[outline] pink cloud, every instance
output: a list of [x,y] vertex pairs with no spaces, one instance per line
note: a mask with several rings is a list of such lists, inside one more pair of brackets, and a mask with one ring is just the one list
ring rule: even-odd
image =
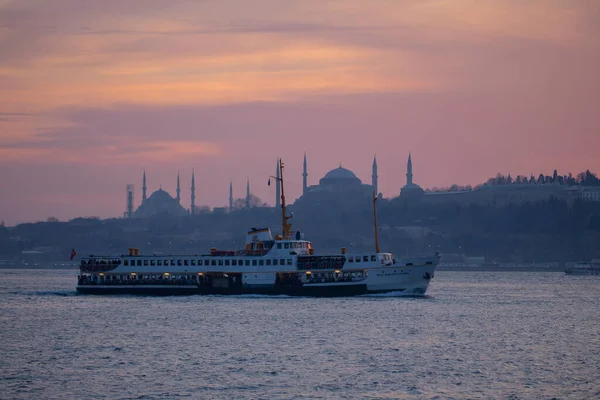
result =
[[[318,2],[262,0],[249,7],[246,2],[119,1],[56,0],[51,3],[13,2],[0,4],[0,8],[0,185],[11,189],[0,194],[0,218],[10,222],[44,218],[54,213],[61,219],[82,215],[117,216],[123,212],[125,183],[139,183],[142,169],[147,168],[154,190],[162,183],[172,193],[177,169],[187,181],[193,167],[202,192],[198,202],[215,206],[226,204],[230,179],[238,197],[243,195],[246,177],[250,177],[255,194],[271,202],[274,195],[263,182],[273,172],[276,156],[286,159],[290,198],[300,195],[302,153],[307,150],[311,184],[341,162],[368,183],[373,153],[378,155],[381,191],[387,196],[397,195],[404,181],[406,154],[412,150],[416,181],[425,187],[478,183],[497,172],[523,173],[578,172],[584,169],[600,170],[597,105],[600,101],[599,67],[600,7],[589,2],[553,1],[372,1]],[[189,182],[183,185],[184,199],[189,198]]]

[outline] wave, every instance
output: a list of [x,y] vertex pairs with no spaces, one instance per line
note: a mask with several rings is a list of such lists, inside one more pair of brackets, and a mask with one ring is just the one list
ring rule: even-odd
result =
[[433,299],[433,297],[428,295],[424,295],[414,294],[407,295],[405,291],[391,291],[393,292],[379,293],[374,293],[362,295],[360,297],[386,298],[399,298],[420,299]]
[[6,292],[6,294],[14,295],[35,296],[62,296],[60,297],[76,296],[80,294],[74,290],[63,290],[61,291],[18,291]]
[[293,296],[282,294],[273,295],[265,294],[254,294],[224,295],[220,295],[203,295],[203,297],[214,298],[249,298],[264,299],[285,298],[289,299],[301,297],[303,296]]

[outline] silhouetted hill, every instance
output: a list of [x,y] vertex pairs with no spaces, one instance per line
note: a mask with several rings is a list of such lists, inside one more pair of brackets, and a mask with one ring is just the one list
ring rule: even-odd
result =
[[[382,199],[378,201],[378,211],[381,249],[399,254],[410,254],[426,252],[459,253],[471,256],[485,256],[487,260],[524,262],[567,261],[600,258],[600,202],[575,201],[570,205],[565,201],[555,199],[504,207],[472,205],[466,207],[453,204],[428,204],[397,198],[390,200]],[[22,224],[12,228],[0,227],[0,260],[38,260],[42,262],[68,260],[72,247],[79,255],[96,254],[123,254],[130,247],[139,248],[141,253],[152,254],[207,253],[211,247],[237,249],[242,247],[246,231],[252,227],[270,227],[274,233],[280,231],[280,210],[259,207],[248,210],[237,210],[230,213],[217,212],[183,217],[161,217],[142,219],[108,219],[80,218],[67,222],[46,222]],[[351,207],[343,207],[343,199],[331,198],[317,205],[300,203],[290,207],[289,211],[294,213],[293,228],[301,231],[313,242],[317,252],[338,251],[340,247],[368,250],[374,249],[372,202],[366,200]]]

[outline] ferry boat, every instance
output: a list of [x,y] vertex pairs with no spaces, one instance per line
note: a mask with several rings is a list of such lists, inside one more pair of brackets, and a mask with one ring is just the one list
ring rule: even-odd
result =
[[565,273],[569,275],[600,275],[600,260],[594,260],[590,263],[579,263],[571,264],[567,265],[565,269]]
[[270,177],[281,181],[282,232],[273,236],[269,228],[252,229],[247,233],[244,250],[219,250],[213,247],[208,254],[180,255],[142,255],[137,248],[130,248],[128,254],[117,257],[105,256],[82,257],[77,287],[78,292],[88,294],[145,294],[156,295],[201,294],[228,295],[250,294],[308,296],[348,296],[391,292],[408,296],[424,296],[440,259],[439,254],[395,259],[392,254],[380,251],[377,232],[376,194],[373,198],[375,237],[375,251],[359,253],[348,252],[342,247],[339,254],[317,255],[313,246],[299,231],[292,231],[286,209],[283,180],[283,162],[279,161],[280,177]]

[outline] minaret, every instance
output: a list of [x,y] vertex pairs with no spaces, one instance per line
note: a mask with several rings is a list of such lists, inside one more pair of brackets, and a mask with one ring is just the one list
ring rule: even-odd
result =
[[250,209],[250,189],[249,178],[248,178],[247,182],[247,186],[246,203],[246,209]]
[[146,175],[145,171],[144,169],[143,176],[142,195],[142,204],[144,204],[146,202],[147,196]]
[[302,173],[303,179],[303,190],[302,194],[305,195],[307,191],[307,178],[308,174],[307,171],[307,167],[306,152],[304,153],[303,170],[303,175]]
[[277,159],[276,174],[276,192],[275,207],[280,209],[281,205],[281,186],[280,177],[279,162],[279,158]]
[[372,168],[372,187],[374,192],[377,197],[379,193],[378,190],[378,173],[377,169],[378,169],[377,165],[376,156],[374,156],[374,158]]
[[232,181],[230,181],[229,192],[229,211],[232,211],[233,209],[233,194],[232,185]]
[[191,215],[195,215],[195,175],[193,170],[192,174],[191,185],[191,196],[190,213]]
[[180,180],[179,173],[178,171],[177,177],[177,181],[176,198],[177,202],[180,203],[180,184]]
[[412,162],[410,151],[409,154],[407,166],[407,175],[406,173],[407,179],[407,184],[408,186],[413,184]]

